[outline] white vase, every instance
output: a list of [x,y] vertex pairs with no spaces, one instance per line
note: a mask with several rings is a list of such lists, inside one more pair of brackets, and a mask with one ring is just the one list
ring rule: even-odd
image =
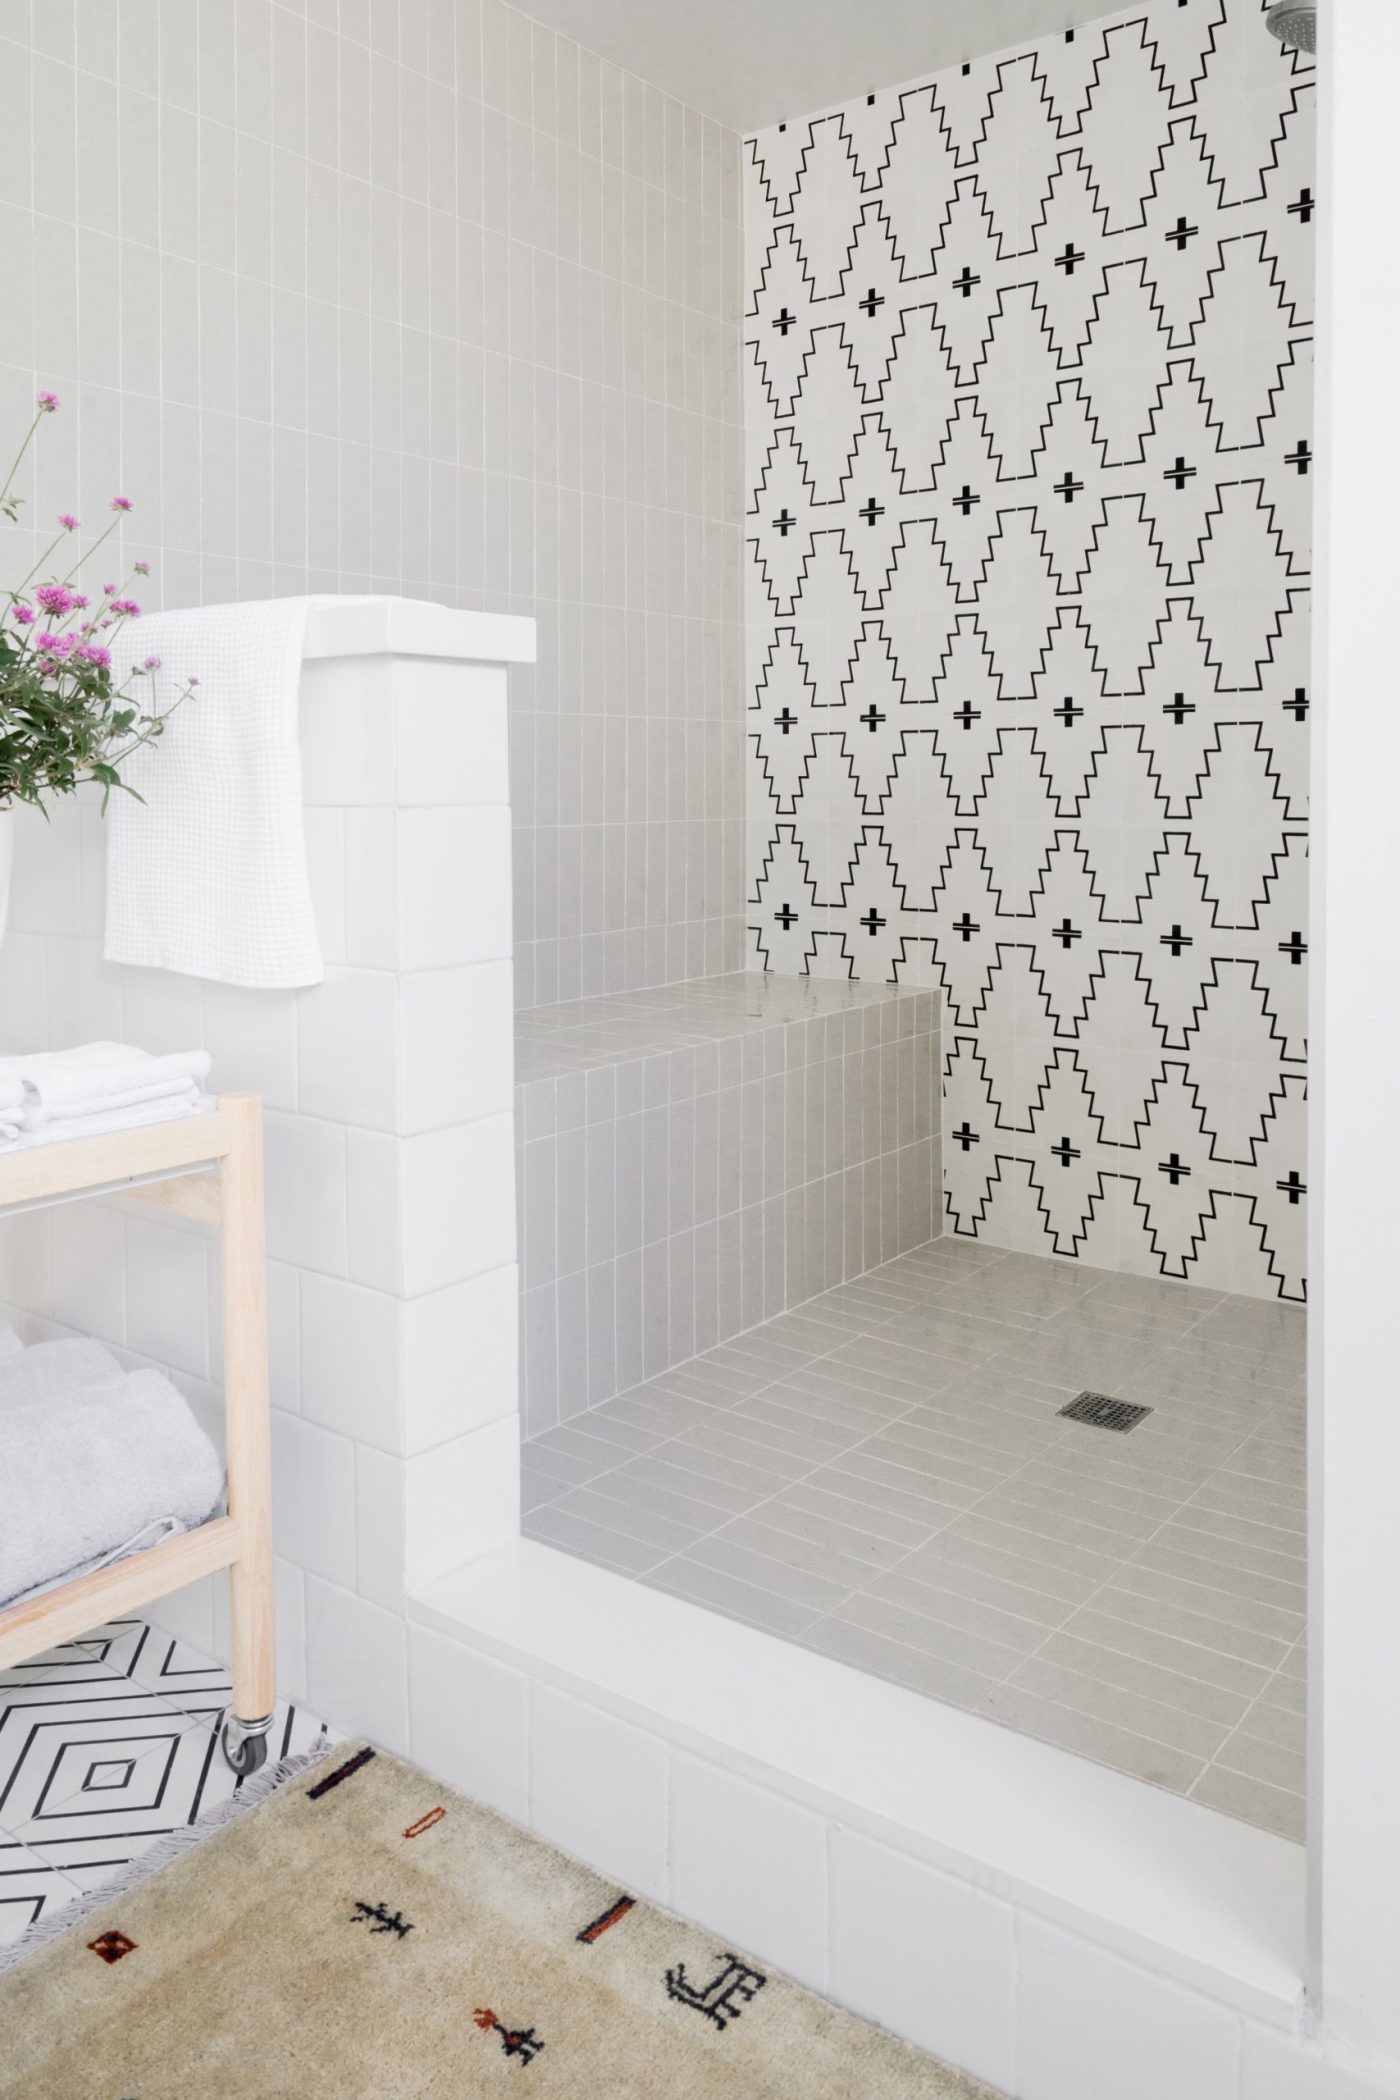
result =
[[8,914],[11,875],[13,859],[14,815],[12,806],[0,806],[0,944],[3,944]]

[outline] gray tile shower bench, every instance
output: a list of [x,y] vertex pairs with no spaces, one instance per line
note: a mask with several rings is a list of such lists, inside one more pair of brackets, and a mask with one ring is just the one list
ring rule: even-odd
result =
[[927,1239],[938,1229],[938,1003],[930,991],[755,972],[730,974],[528,1010],[517,1016],[515,1092],[522,1314],[522,1393],[526,1435],[533,1435]]

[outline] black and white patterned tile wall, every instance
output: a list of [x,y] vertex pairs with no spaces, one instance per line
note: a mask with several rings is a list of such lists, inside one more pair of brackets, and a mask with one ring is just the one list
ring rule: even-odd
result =
[[1152,0],[1144,7],[761,133],[746,144],[750,956],[762,968],[936,985],[944,993],[946,1229],[994,1243],[1267,1296],[1304,1296],[1305,1140],[1312,274],[1316,187],[1312,66],[1268,36],[1258,0]]

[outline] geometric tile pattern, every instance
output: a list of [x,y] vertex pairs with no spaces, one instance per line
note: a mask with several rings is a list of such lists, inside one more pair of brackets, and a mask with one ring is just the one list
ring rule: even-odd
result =
[[[947,1235],[624,1394],[523,1446],[524,1526],[527,1535],[912,1689],[1293,1838],[1302,1838],[1304,1735],[1303,1311],[1296,1307],[1013,1253]],[[1084,1386],[1152,1409],[1127,1438],[1065,1420],[1060,1410]]]
[[950,1233],[1251,1294],[1302,1299],[1304,1266],[1312,279],[1316,188],[1312,62],[1266,34],[1260,0],[1151,0],[1131,11],[759,134],[747,143],[746,407],[749,457],[750,954],[757,967],[937,985],[945,1001],[945,1190]]
[[[229,1798],[240,1785],[227,1765],[216,1734],[231,1693],[226,1668],[141,1620],[124,1618],[0,1674],[0,1945],[8,1944],[54,1907],[110,1878],[149,1845]],[[322,1732],[319,1721],[282,1701],[276,1710],[268,1751],[269,1762],[310,1749]]]

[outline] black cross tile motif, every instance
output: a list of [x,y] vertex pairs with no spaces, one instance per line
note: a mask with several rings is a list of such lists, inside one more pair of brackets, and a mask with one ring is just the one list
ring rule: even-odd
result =
[[[786,871],[753,914],[755,947],[838,956],[856,980],[878,974],[931,906],[918,951],[940,978],[951,1057],[945,1174],[951,1230],[993,1241],[1005,1207],[987,1196],[1002,1139],[992,1104],[1014,1100],[1047,1035],[1074,1046],[1089,1108],[1038,1109],[1029,1160],[1045,1254],[1084,1257],[1078,1194],[1113,1176],[1134,1266],[1226,1291],[1239,1286],[1231,1248],[1251,1247],[1249,1288],[1301,1301],[1306,1162],[1283,1133],[1216,1184],[1206,1136],[1230,1127],[1229,1070],[1205,1048],[1237,995],[1260,1008],[1279,1101],[1302,1079],[1309,937],[1302,886],[1310,705],[1306,514],[1320,475],[1303,369],[1302,306],[1320,193],[1292,70],[1247,37],[1259,72],[1244,103],[1222,92],[1220,16],[1258,12],[1259,0],[1156,0],[1165,12],[1156,63],[1134,64],[1096,28],[1070,52],[1068,122],[1086,92],[1099,117],[1029,159],[1011,115],[1006,68],[953,63],[925,105],[955,171],[947,183],[907,180],[911,109],[859,90],[848,123],[765,136],[748,179],[760,241],[745,301],[749,359],[772,380],[773,332],[794,331],[779,386],[753,388],[749,502],[757,519],[758,646],[792,623],[804,642],[803,679],[775,688],[748,757],[773,846],[793,844],[815,865],[868,865],[890,911],[853,888],[821,908]],[[1157,1080],[1160,1121],[1134,1161],[1097,1118],[1127,1061]],[[772,757],[803,759],[827,705],[840,769],[872,777],[829,805],[815,764],[792,791]],[[833,323],[840,385],[802,356],[823,302]],[[1063,54],[1064,29],[1037,39],[1023,68],[1032,100]],[[881,620],[881,682],[851,682],[864,621]],[[1248,384],[1235,384],[1241,301],[1251,314]],[[771,274],[787,243],[795,274]],[[1169,58],[1171,17],[1188,31]]]
[[773,521],[774,527],[784,540],[797,522],[785,506],[782,511]]

